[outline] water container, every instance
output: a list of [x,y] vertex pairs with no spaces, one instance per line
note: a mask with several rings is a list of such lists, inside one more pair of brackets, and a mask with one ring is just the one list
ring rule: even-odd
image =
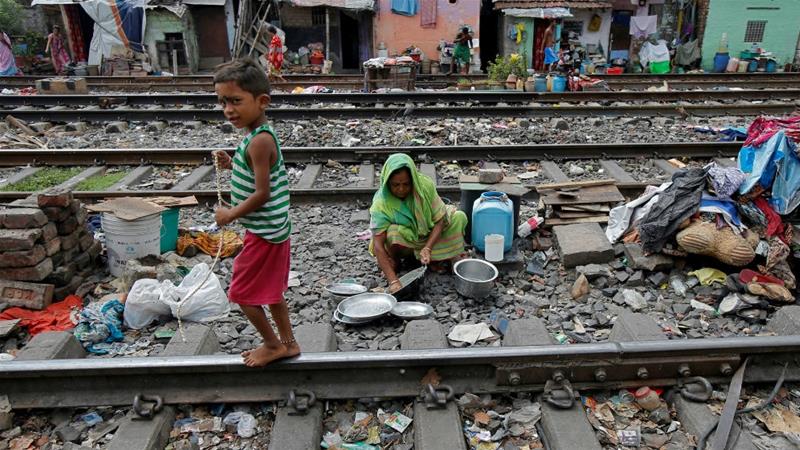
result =
[[130,221],[122,220],[110,213],[102,213],[101,223],[105,234],[109,270],[113,276],[121,277],[128,260],[135,259],[150,255],[160,255],[161,225],[161,214],[155,214]]
[[562,76],[557,76],[553,78],[552,87],[552,92],[565,92],[567,83],[566,77]]
[[770,73],[775,72],[777,68],[777,64],[775,60],[767,60],[765,67],[765,71]]
[[750,60],[747,68],[747,72],[756,72],[758,68],[758,61],[756,60]]
[[513,237],[514,205],[505,193],[499,192],[484,192],[473,204],[471,223],[471,240],[474,246],[481,252],[486,252],[485,236],[492,234],[501,234],[504,238],[503,251],[509,251],[512,245]]
[[717,73],[721,73],[725,72],[728,63],[730,58],[728,53],[717,53],[714,58],[713,72]]
[[498,262],[503,260],[504,252],[504,243],[505,239],[503,235],[499,234],[489,234],[484,237],[485,249],[485,259],[490,262]]
[[167,252],[176,250],[176,246],[178,237],[179,211],[179,208],[169,208],[161,212],[161,222],[162,220],[160,236],[160,251],[162,254]]
[[737,71],[739,64],[740,60],[738,58],[732,57],[731,57],[726,68],[726,72],[731,73],[733,73]]
[[541,76],[537,76],[534,81],[534,87],[536,92],[547,92],[547,80],[545,77]]
[[745,73],[749,64],[749,60],[740,60],[738,64],[737,73]]

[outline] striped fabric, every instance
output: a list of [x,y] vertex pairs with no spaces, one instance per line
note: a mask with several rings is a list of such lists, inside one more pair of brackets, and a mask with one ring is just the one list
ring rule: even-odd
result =
[[[464,253],[464,233],[467,222],[465,213],[456,209],[453,205],[443,205],[445,213],[443,220],[445,221],[443,231],[431,250],[431,261],[443,261],[450,260]],[[426,244],[428,239],[424,238],[414,241],[410,241],[403,236],[403,225],[392,224],[387,230],[385,245],[388,250],[391,246],[396,245],[408,248],[413,249],[415,257],[419,259],[419,253]]]
[[231,188],[231,199],[234,206],[243,202],[254,193],[256,188],[255,175],[247,162],[246,151],[250,142],[258,133],[267,132],[271,134],[276,144],[278,160],[270,169],[270,198],[266,203],[256,210],[238,219],[246,229],[271,243],[280,243],[286,241],[291,235],[291,222],[289,216],[290,199],[288,178],[278,139],[272,129],[265,124],[255,130],[245,137],[236,150],[232,165]]

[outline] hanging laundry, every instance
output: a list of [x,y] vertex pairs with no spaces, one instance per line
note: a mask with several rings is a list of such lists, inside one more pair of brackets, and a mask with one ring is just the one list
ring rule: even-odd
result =
[[657,32],[658,15],[653,15],[651,16],[632,16],[630,19],[630,29],[629,34],[635,37],[641,39]]
[[418,0],[392,0],[391,5],[392,12],[396,14],[407,16],[413,16],[417,14],[418,8]]
[[525,26],[524,23],[519,22],[521,23],[516,23],[515,27],[516,33],[516,44],[518,45],[522,43],[523,38],[523,34],[525,30]]
[[678,65],[682,65],[686,66],[690,65],[701,58],[701,51],[697,39],[684,43],[678,46],[676,49],[675,63]]
[[436,28],[437,18],[437,10],[438,0],[421,0],[420,13],[420,26],[423,28]]

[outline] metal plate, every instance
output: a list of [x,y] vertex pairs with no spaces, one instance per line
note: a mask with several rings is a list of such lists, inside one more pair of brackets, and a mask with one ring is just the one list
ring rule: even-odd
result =
[[372,321],[372,319],[362,319],[358,320],[350,318],[351,317],[344,316],[336,309],[333,314],[333,320],[342,323],[350,325],[358,325],[365,324]]
[[423,319],[433,314],[433,308],[428,304],[417,302],[398,302],[391,311],[391,314],[405,320]]
[[376,319],[390,312],[397,302],[396,298],[390,294],[380,293],[364,293],[350,297],[339,303],[337,310],[343,315],[356,320],[363,319]]
[[347,297],[367,292],[367,287],[359,284],[353,283],[333,283],[325,286],[325,290],[330,293],[339,296]]

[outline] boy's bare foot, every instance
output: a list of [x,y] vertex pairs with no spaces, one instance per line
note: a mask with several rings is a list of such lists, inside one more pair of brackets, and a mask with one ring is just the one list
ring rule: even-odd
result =
[[274,345],[268,345],[265,343],[252,350],[242,352],[242,356],[246,365],[250,367],[262,367],[276,360],[290,356],[294,356],[288,354],[289,351],[287,347],[281,343]]
[[296,341],[284,345],[287,349],[287,353],[285,357],[291,357],[299,355],[301,351],[300,347]]

